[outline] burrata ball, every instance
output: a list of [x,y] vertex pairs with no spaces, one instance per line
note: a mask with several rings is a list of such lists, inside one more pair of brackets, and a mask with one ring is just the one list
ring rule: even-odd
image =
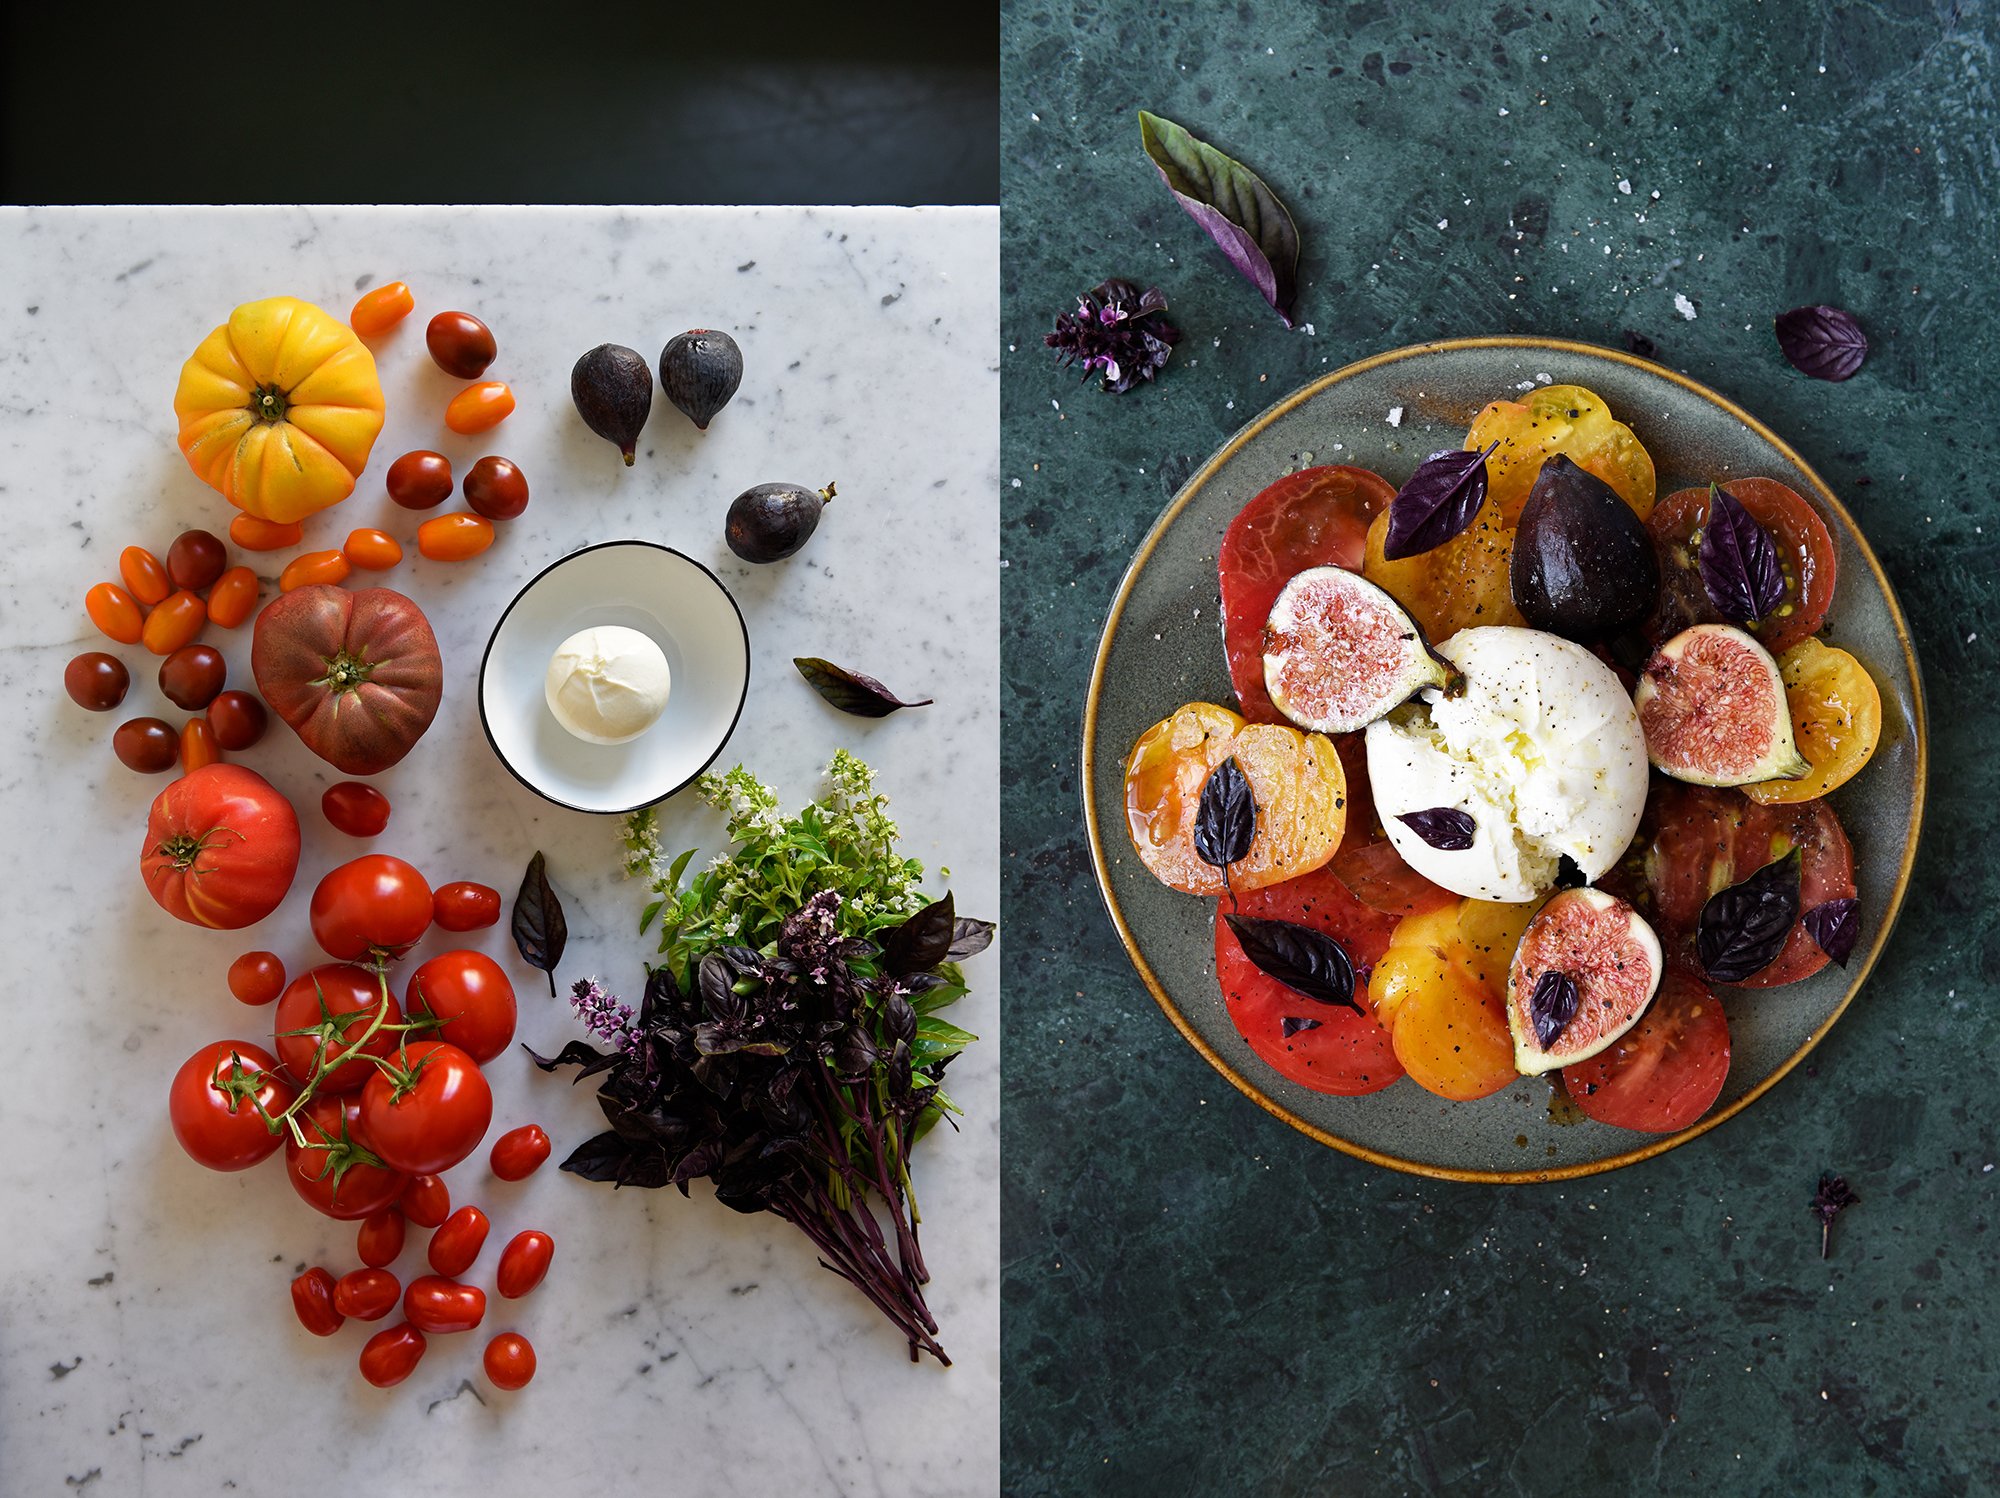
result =
[[582,630],[565,639],[553,654],[545,678],[545,696],[552,715],[571,735],[602,746],[629,742],[644,733],[659,719],[667,703],[671,684],[668,663],[659,646],[644,633],[626,626],[606,625]]

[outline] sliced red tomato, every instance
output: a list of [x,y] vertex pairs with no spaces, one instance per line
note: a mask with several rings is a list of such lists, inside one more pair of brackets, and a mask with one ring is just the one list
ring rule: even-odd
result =
[[1356,732],[1333,739],[1347,777],[1348,819],[1343,841],[1330,866],[1355,898],[1371,909],[1398,917],[1441,908],[1459,898],[1413,870],[1389,841],[1375,810],[1367,768],[1364,735]]
[[1659,990],[1638,1022],[1602,1053],[1562,1068],[1566,1090],[1584,1113],[1599,1122],[1643,1132],[1670,1133],[1690,1126],[1707,1112],[1719,1094],[1728,1071],[1730,1056],[1729,1030],[1721,1003],[1692,969],[1676,963],[1667,968]]
[[[1383,1089],[1403,1074],[1388,1033],[1370,1014],[1310,999],[1263,973],[1247,957],[1221,915],[1228,901],[1218,904],[1215,932],[1217,970],[1226,1010],[1254,1053],[1285,1077],[1314,1091],[1354,1097]],[[1364,1005],[1367,972],[1386,950],[1398,919],[1360,904],[1330,870],[1322,869],[1298,878],[1241,895],[1237,910],[1247,917],[1292,921],[1322,931],[1341,943],[1356,971],[1356,996]]]
[[1285,583],[1300,571],[1333,564],[1354,572],[1361,570],[1369,522],[1394,498],[1395,488],[1370,470],[1342,464],[1304,468],[1265,488],[1241,510],[1226,531],[1218,557],[1224,641],[1232,683],[1247,721],[1269,723],[1285,721],[1273,706],[1264,685],[1262,635],[1271,610]]
[[[1825,901],[1855,896],[1851,846],[1835,812],[1823,801],[1764,807],[1732,788],[1695,787],[1655,776],[1645,819],[1635,846],[1641,862],[1605,884],[1631,899],[1634,873],[1642,873],[1640,901],[1669,953],[1690,954],[1702,907],[1712,894],[1739,882],[1797,846],[1802,851],[1801,913]],[[1796,981],[1820,970],[1828,960],[1800,921],[1796,923],[1777,959],[1738,986],[1764,988]]]
[[[1802,496],[1784,484],[1763,477],[1734,480],[1722,485],[1775,540],[1786,585],[1785,598],[1776,611],[1751,627],[1751,632],[1772,655],[1779,655],[1819,630],[1832,599],[1836,578],[1836,556],[1832,538],[1820,516]],[[1656,645],[1696,623],[1725,622],[1708,598],[1700,576],[1697,534],[1708,516],[1708,490],[1704,487],[1679,490],[1662,501],[1647,522],[1659,561],[1661,587],[1658,602],[1646,625],[1647,638]]]

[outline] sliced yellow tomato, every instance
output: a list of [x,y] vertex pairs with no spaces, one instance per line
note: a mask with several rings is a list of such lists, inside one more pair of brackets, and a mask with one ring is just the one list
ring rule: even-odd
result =
[[1463,1101],[1487,1096],[1508,1086],[1517,1075],[1505,1013],[1505,980],[1513,949],[1532,911],[1530,906],[1507,906],[1467,900],[1404,918],[1392,936],[1390,948],[1372,969],[1368,993],[1378,1021],[1390,1029],[1396,1058],[1419,1085],[1441,1097]]
[[1656,498],[1655,468],[1649,454],[1627,426],[1613,418],[1606,403],[1593,392],[1575,385],[1548,385],[1526,393],[1523,400],[1496,400],[1485,407],[1473,421],[1464,445],[1469,450],[1483,450],[1496,441],[1500,444],[1488,460],[1489,491],[1506,526],[1516,523],[1544,460],[1559,452],[1612,487],[1643,521],[1651,514]]
[[1368,531],[1362,575],[1388,592],[1409,612],[1433,644],[1464,628],[1476,625],[1525,625],[1525,620],[1513,603],[1509,570],[1514,532],[1501,518],[1491,494],[1466,531],[1437,547],[1406,559],[1388,560],[1384,555],[1388,512],[1376,516]]
[[1754,800],[1765,805],[1803,802],[1823,797],[1852,778],[1869,762],[1881,738],[1882,712],[1879,690],[1867,671],[1850,653],[1808,637],[1778,658],[1798,749],[1812,768],[1798,780],[1761,782],[1741,788]]
[[1229,866],[1229,886],[1246,891],[1278,883],[1318,869],[1332,859],[1345,831],[1347,796],[1342,764],[1331,740],[1282,725],[1246,723],[1239,715],[1211,703],[1190,703],[1142,734],[1127,761],[1125,792],[1128,828],[1142,863],[1164,884],[1190,894],[1219,895],[1225,888],[1222,870],[1204,861],[1195,850],[1194,832],[1201,791],[1211,772],[1233,757],[1249,782],[1256,809],[1256,829],[1247,855]]

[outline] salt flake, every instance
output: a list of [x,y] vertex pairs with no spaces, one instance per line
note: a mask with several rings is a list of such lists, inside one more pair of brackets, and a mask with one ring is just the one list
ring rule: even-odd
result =
[[1677,292],[1674,297],[1673,304],[1676,311],[1686,320],[1695,320],[1698,314],[1694,304],[1682,293]]
[[1399,428],[1403,419],[1405,408],[1399,405],[1391,408],[1388,412],[1386,418],[1387,423],[1394,428]]

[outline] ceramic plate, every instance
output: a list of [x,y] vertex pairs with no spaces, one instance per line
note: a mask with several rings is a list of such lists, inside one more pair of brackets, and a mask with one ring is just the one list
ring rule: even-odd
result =
[[[733,731],[747,692],[750,659],[747,630],[731,595],[705,566],[668,547],[635,540],[606,543],[570,554],[545,569],[516,596],[494,629],[480,671],[480,711],[487,738],[505,767],[525,785],[552,802],[589,813],[624,813],[658,802],[687,785],[713,762]],[[575,738],[557,722],[546,703],[543,681],[550,658],[562,641],[577,631],[600,625],[625,625],[649,636],[667,656],[671,684],[665,712],[651,728],[626,744],[598,745]]]
[[[1657,1154],[1722,1122],[1760,1096],[1814,1047],[1860,989],[1902,904],[1923,809],[1926,756],[1921,680],[1903,617],[1871,549],[1833,493],[1777,436],[1728,400],[1661,366],[1589,345],[1525,338],[1480,338],[1402,348],[1346,367],[1288,396],[1244,427],[1196,472],[1145,537],[1116,594],[1096,656],[1084,719],[1083,780],[1092,856],[1109,913],[1140,975],[1183,1036],[1245,1095],[1318,1140],[1377,1163],[1424,1175],[1487,1181],[1547,1180],[1608,1170]],[[1580,383],[1601,395],[1654,456],[1660,495],[1709,480],[1758,475],[1779,479],[1809,498],[1826,521],[1837,546],[1838,587],[1824,636],[1856,655],[1876,677],[1884,705],[1884,738],[1868,769],[1830,798],[1853,842],[1864,939],[1845,970],[1829,965],[1810,979],[1730,1003],[1732,1066],[1719,1101],[1699,1123],[1673,1136],[1644,1135],[1589,1121],[1560,1126],[1549,1118],[1549,1084],[1528,1077],[1478,1103],[1448,1103],[1405,1079],[1370,1097],[1342,1098],[1313,1093],[1277,1075],[1254,1056],[1226,1016],[1214,973],[1211,905],[1160,886],[1137,860],[1124,825],[1122,763],[1140,732],[1187,700],[1234,704],[1220,639],[1216,555],[1224,530],[1245,502],[1284,474],[1317,463],[1359,464],[1401,484],[1429,452],[1460,446],[1472,417],[1487,401],[1545,383]]]

